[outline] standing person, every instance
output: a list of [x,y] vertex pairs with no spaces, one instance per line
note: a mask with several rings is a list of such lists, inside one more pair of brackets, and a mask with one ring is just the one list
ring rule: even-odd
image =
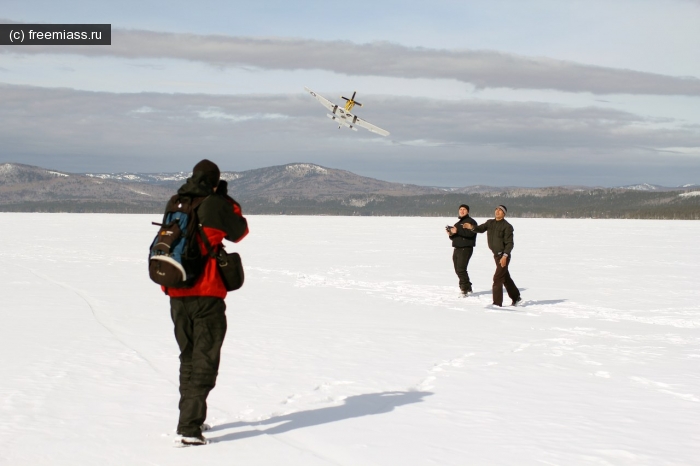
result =
[[454,248],[453,255],[453,263],[455,271],[459,279],[459,285],[461,292],[461,297],[465,297],[472,292],[472,285],[468,273],[468,265],[473,252],[476,240],[476,233],[468,229],[461,227],[465,222],[477,227],[477,222],[469,216],[469,206],[465,204],[460,204],[458,212],[459,218],[453,227],[446,228],[447,233],[452,242]]
[[[182,443],[188,445],[202,445],[208,443],[201,433],[207,412],[206,398],[215,385],[220,361],[220,354],[227,328],[225,297],[227,292],[219,272],[217,260],[207,256],[203,271],[191,288],[162,288],[170,298],[171,312],[175,336],[180,352],[180,383],[179,420],[176,432],[182,436]],[[242,215],[240,205],[227,195],[227,182],[220,179],[220,171],[217,165],[205,159],[194,165],[192,177],[178,190],[178,196],[204,199],[197,209],[197,216],[203,233],[212,247],[218,249],[224,238],[234,242],[242,240],[248,233],[247,221]],[[207,255],[207,248],[201,238],[196,236],[203,255]]]
[[494,305],[501,307],[503,302],[503,286],[505,286],[507,292],[512,301],[512,305],[516,306],[521,300],[520,292],[510,276],[508,268],[511,258],[511,253],[514,246],[514,229],[510,223],[505,220],[507,209],[505,205],[499,205],[495,208],[494,219],[490,219],[481,225],[475,226],[468,224],[464,224],[463,226],[478,233],[488,232],[487,235],[488,245],[493,253],[496,264],[496,270],[493,279],[492,295]]

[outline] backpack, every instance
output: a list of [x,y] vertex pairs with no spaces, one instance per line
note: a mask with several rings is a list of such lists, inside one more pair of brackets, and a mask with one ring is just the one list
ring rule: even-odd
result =
[[150,278],[156,283],[165,287],[180,288],[187,288],[192,286],[202,272],[208,255],[202,255],[197,239],[201,229],[197,215],[197,209],[206,197],[191,197],[174,195],[168,203],[162,223],[151,222],[160,228],[150,247],[148,265]]

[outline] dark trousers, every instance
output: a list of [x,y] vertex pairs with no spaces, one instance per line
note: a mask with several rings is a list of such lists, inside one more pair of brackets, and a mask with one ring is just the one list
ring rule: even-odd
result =
[[227,329],[227,324],[225,312],[226,307],[223,299],[212,297],[186,297],[184,298],[171,298],[171,315],[174,325],[174,332],[180,351],[180,397],[179,406],[180,414],[177,432],[184,436],[193,436],[200,435],[200,428],[206,419],[207,409],[206,400],[209,393],[215,386],[220,360],[220,353]]
[[473,247],[465,247],[461,248],[454,248],[453,257],[453,262],[455,271],[459,279],[459,286],[462,291],[471,291],[472,287],[467,270],[470,259],[473,253]]
[[502,307],[503,299],[503,287],[504,285],[509,296],[513,301],[520,297],[520,292],[510,276],[508,268],[510,261],[510,257],[507,258],[506,267],[501,267],[500,262],[502,255],[493,255],[496,263],[496,270],[493,277],[493,285],[492,289],[493,303]]

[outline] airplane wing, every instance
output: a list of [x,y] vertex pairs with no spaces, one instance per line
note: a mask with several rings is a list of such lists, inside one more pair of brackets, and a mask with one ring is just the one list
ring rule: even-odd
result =
[[371,132],[384,136],[388,136],[390,133],[387,131],[359,118],[358,117],[354,124],[370,131]]
[[317,94],[313,91],[306,87],[304,89],[308,92],[329,110],[330,110],[333,114],[338,107],[338,106],[334,104],[330,101],[325,98],[324,97]]

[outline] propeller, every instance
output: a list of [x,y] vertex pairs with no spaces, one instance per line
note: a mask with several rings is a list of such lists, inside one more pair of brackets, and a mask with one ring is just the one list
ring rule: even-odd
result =
[[355,95],[356,95],[356,91],[354,91],[351,98],[348,99],[347,97],[341,96],[341,98],[347,101],[351,101],[356,105],[360,107],[362,107],[362,104],[358,102],[354,101]]

